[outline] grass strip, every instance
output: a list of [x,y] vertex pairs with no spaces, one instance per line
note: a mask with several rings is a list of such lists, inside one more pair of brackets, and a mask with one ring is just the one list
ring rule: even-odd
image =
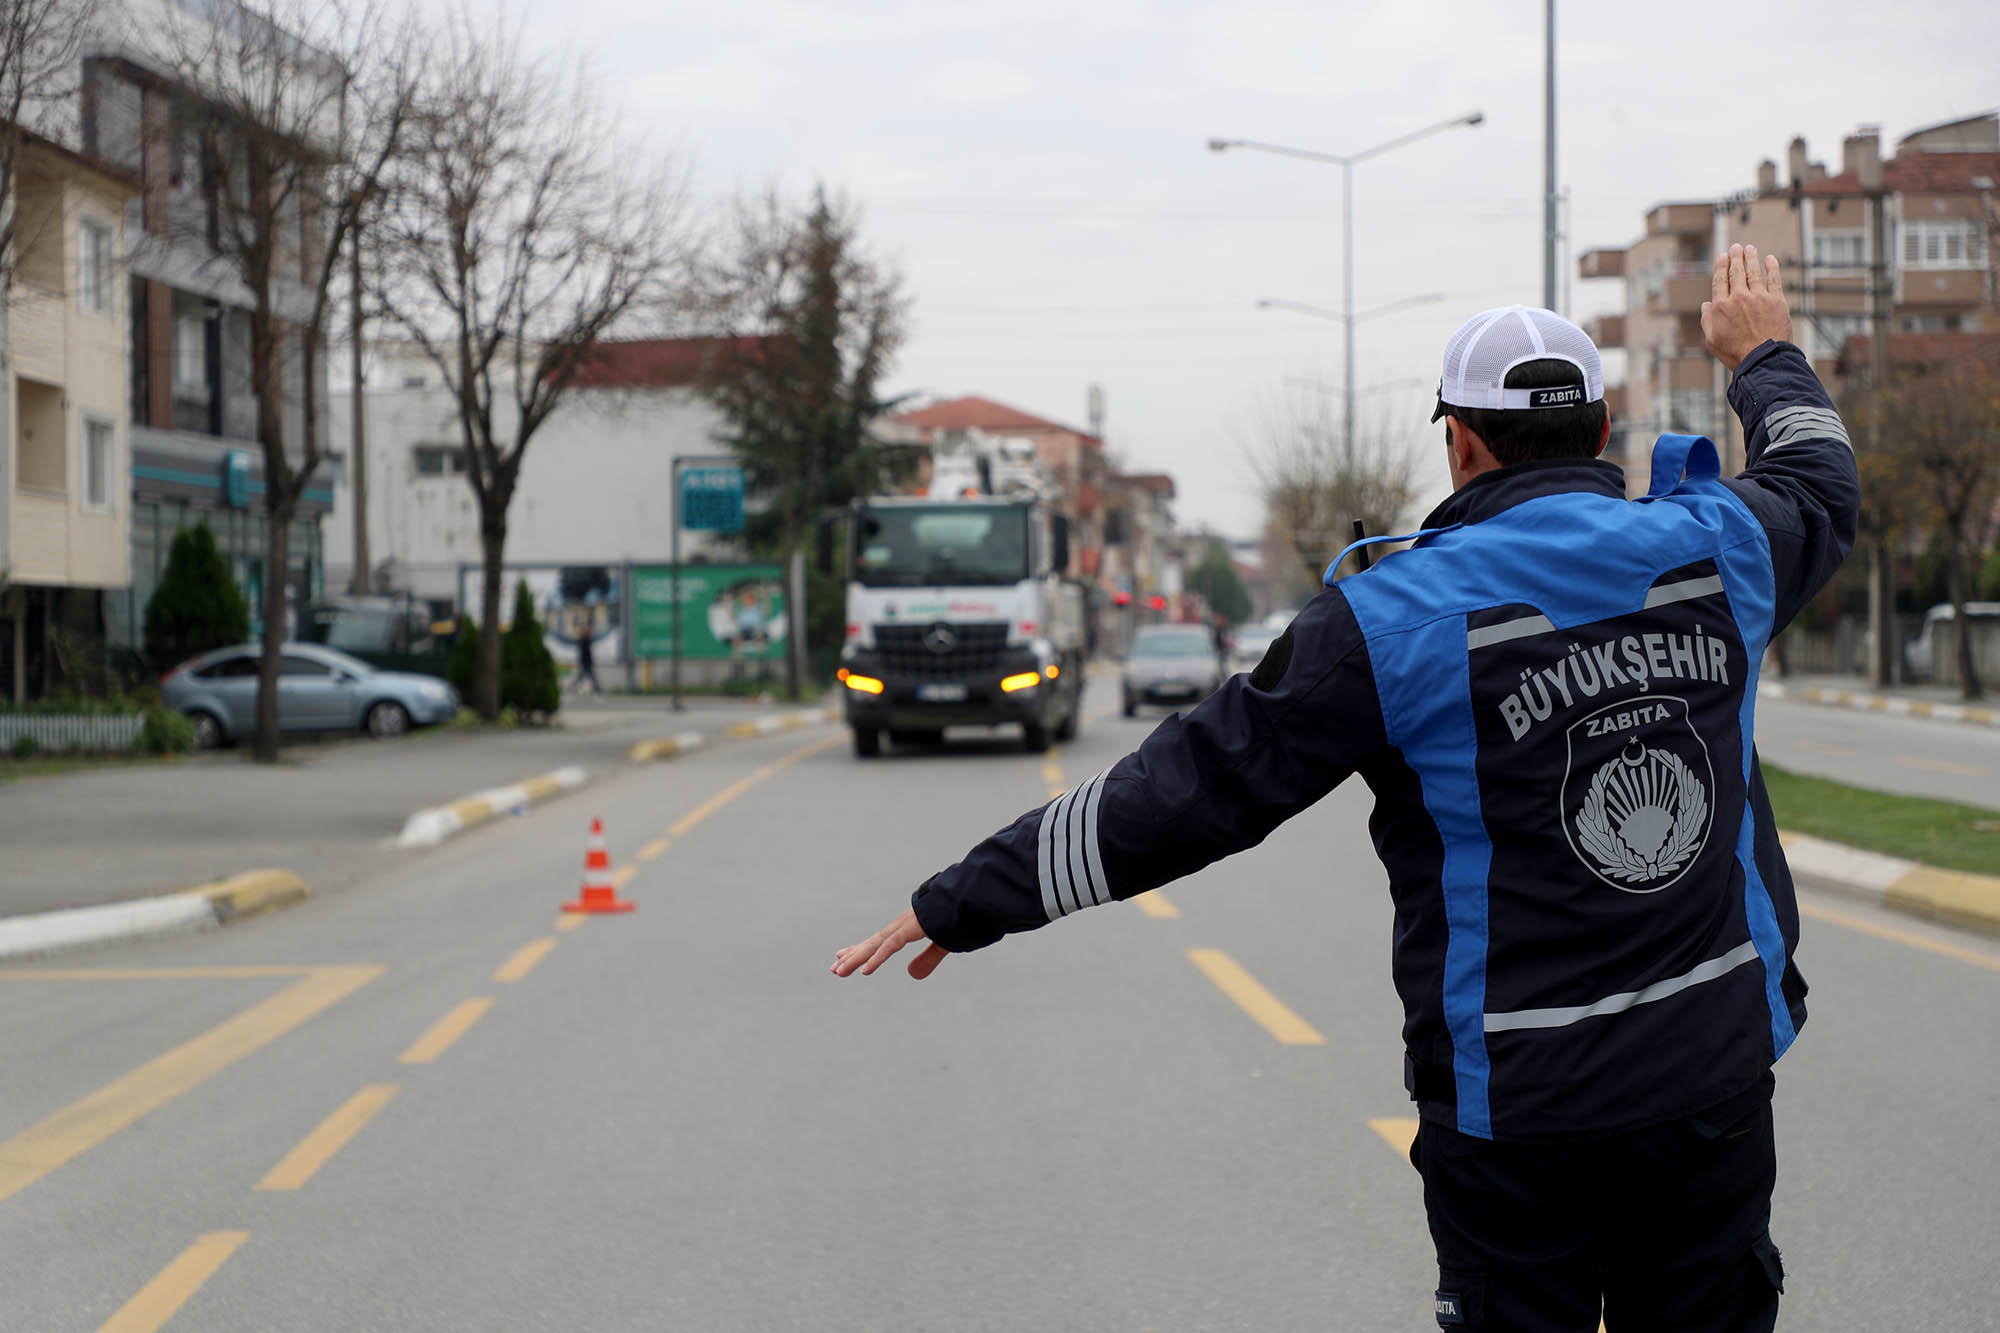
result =
[[1766,763],[1762,767],[1778,827],[1873,852],[1954,870],[2000,876],[2000,812],[1927,798],[1883,793],[1789,772]]

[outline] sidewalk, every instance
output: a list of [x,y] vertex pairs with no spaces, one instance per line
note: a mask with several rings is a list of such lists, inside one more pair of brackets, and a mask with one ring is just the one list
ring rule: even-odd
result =
[[240,748],[171,763],[93,770],[0,783],[0,844],[8,849],[0,874],[0,918],[117,902],[217,881],[254,867],[285,867],[322,895],[357,881],[399,854],[393,845],[412,813],[566,769],[581,769],[594,780],[630,770],[632,748],[642,740],[694,732],[718,744],[733,725],[801,707],[689,698],[685,712],[672,712],[663,698],[602,700],[567,699],[557,727],[510,730],[425,730],[391,743],[335,738],[292,745],[274,768],[249,763]]
[[1759,697],[1785,699],[1858,711],[1884,713],[1989,728],[2000,728],[2000,709],[1988,704],[1964,705],[1956,687],[1925,685],[1899,685],[1879,691],[1871,690],[1863,677],[1796,674],[1782,679],[1767,669],[1760,679]]

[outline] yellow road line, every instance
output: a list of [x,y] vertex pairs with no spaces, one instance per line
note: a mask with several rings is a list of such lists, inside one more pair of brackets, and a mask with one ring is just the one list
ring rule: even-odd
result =
[[1369,1127],[1400,1153],[1407,1157],[1418,1131],[1419,1119],[1415,1117],[1387,1117],[1368,1120]]
[[1188,956],[1218,988],[1284,1045],[1323,1045],[1325,1040],[1321,1034],[1281,1001],[1224,952],[1216,949],[1189,949]]
[[429,1029],[410,1047],[399,1056],[399,1062],[406,1064],[431,1063],[481,1019],[494,1003],[493,997],[474,997],[457,1005]]
[[1155,890],[1137,896],[1134,900],[1145,915],[1154,919],[1174,919],[1180,916],[1180,910],[1159,891]]
[[382,966],[316,967],[292,985],[41,1120],[0,1145],[0,1201],[7,1198],[239,1060],[298,1027],[383,973]]
[[1917,756],[1898,755],[1893,757],[1896,763],[1919,770],[1969,777],[1984,777],[1989,770],[1982,766],[1930,759]]
[[1834,744],[1827,744],[1807,739],[1803,739],[1796,743],[1804,750],[1834,757],[1852,757],[1856,752],[1855,748]]
[[667,834],[669,839],[681,837],[700,822],[738,797],[762,780],[806,758],[842,742],[845,737],[834,735],[815,741],[756,771],[752,776],[739,780],[707,800],[669,827]]
[[757,778],[752,777],[739,780],[707,800],[669,827],[668,832],[669,839],[681,837],[711,814],[720,809],[756,784]]
[[234,1230],[206,1234],[167,1265],[100,1328],[100,1333],[153,1333],[167,1323],[249,1237],[248,1231]]
[[1919,934],[1876,923],[1868,919],[1801,900],[1799,909],[1803,915],[1860,932],[2000,972],[2000,956],[1925,937]]
[[614,870],[611,876],[611,882],[614,889],[622,890],[637,873],[637,866],[632,863]]
[[495,973],[492,979],[497,982],[508,983],[521,981],[556,945],[557,941],[549,937],[541,937],[522,947],[504,964]]
[[638,853],[638,860],[644,862],[654,859],[665,851],[670,846],[670,839],[666,837],[660,837],[646,844]]
[[297,1190],[307,1183],[317,1171],[364,1128],[392,1100],[399,1090],[397,1085],[379,1084],[364,1087],[305,1137],[254,1186],[257,1191]]
[[563,913],[555,924],[554,928],[559,931],[567,932],[577,930],[588,918],[588,914],[582,913]]

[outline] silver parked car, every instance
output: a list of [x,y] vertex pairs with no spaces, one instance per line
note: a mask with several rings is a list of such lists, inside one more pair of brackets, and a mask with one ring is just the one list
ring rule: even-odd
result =
[[[431,676],[379,670],[340,651],[313,644],[288,643],[283,646],[279,683],[279,726],[286,732],[362,730],[377,738],[397,737],[414,726],[444,722],[455,715],[461,703],[455,690],[444,680]],[[261,645],[251,644],[219,649],[189,661],[169,674],[161,684],[165,702],[193,721],[197,749],[215,748],[254,734]]]
[[1265,626],[1245,626],[1237,629],[1229,654],[1228,665],[1232,674],[1252,671],[1260,664],[1271,644],[1282,634],[1282,629]]
[[1199,625],[1163,624],[1141,627],[1134,635],[1123,671],[1123,714],[1131,718],[1141,703],[1171,705],[1197,702],[1218,688],[1224,678],[1224,669],[1209,630]]

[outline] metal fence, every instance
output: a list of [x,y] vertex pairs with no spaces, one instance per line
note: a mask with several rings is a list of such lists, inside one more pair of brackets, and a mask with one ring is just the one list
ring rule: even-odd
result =
[[143,724],[143,717],[137,714],[101,716],[69,714],[45,715],[0,715],[0,752],[11,752],[23,736],[32,738],[38,752],[53,753],[125,751],[133,749]]

